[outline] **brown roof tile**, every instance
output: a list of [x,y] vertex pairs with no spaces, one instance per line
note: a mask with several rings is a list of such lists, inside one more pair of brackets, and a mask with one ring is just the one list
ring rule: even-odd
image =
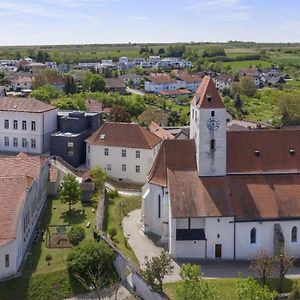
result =
[[176,78],[180,80],[184,81],[188,83],[198,82],[201,83],[202,79],[202,77],[198,75],[193,75],[188,73],[184,71],[179,71],[175,72],[176,74]]
[[149,127],[150,132],[151,132],[157,136],[161,139],[163,140],[168,139],[174,139],[175,137],[170,133],[166,130],[161,127],[156,123],[152,121]]
[[[251,131],[227,131],[227,173],[236,173],[281,172],[298,172],[300,169],[300,130],[255,130]],[[257,154],[254,153],[258,150]]]
[[154,184],[163,186],[167,186],[167,169],[173,170],[186,171],[193,171],[197,170],[196,163],[195,144],[195,140],[164,140],[162,144],[154,162],[149,172],[148,177],[148,181]]
[[46,103],[33,98],[29,98],[7,97],[2,97],[0,101],[0,111],[9,111],[20,112],[24,112],[41,113],[56,109],[53,106]]
[[102,125],[97,131],[86,140],[87,144],[97,145],[110,146],[121,147],[134,148],[147,149],[151,149],[161,142],[161,139],[154,134],[150,132],[143,127],[137,124],[131,123],[113,123],[107,122]]
[[208,76],[204,76],[202,80],[200,85],[197,90],[192,101],[197,108],[225,108],[224,104],[213,81],[211,77]]
[[174,83],[177,81],[173,79],[167,74],[163,73],[153,73],[149,75],[144,77],[147,80],[153,82],[157,84],[166,83]]

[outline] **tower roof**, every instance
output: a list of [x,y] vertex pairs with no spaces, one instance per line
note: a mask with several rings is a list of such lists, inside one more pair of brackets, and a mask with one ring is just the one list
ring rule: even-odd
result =
[[210,109],[217,108],[225,108],[224,104],[212,79],[210,76],[205,76],[202,80],[200,85],[194,96],[193,101],[194,106],[198,108],[212,108]]

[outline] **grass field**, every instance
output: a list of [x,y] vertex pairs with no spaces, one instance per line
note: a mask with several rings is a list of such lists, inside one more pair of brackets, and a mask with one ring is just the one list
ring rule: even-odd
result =
[[[220,279],[209,279],[208,281],[212,286],[216,287],[222,297],[221,299],[224,300],[237,300],[236,294],[237,282],[236,284],[237,279],[235,278],[224,278]],[[176,290],[177,286],[181,283],[175,282],[171,283],[164,284],[163,291],[168,295],[170,299],[175,300],[177,300],[176,295]],[[284,292],[288,292],[292,290],[293,281],[289,279],[285,279],[284,282]],[[278,283],[276,279],[271,279],[273,280],[268,280],[267,283],[268,287],[273,290],[277,290],[276,289]],[[299,279],[296,280],[300,283]]]
[[[66,297],[70,297],[75,294],[84,290],[78,283],[73,281],[69,276],[66,270],[66,263],[67,255],[70,249],[47,249],[44,234],[44,241],[40,241],[31,248],[29,257],[27,261],[21,277],[0,283],[0,300],[17,299],[61,299]],[[54,199],[48,201],[41,227],[45,232],[49,225],[65,224],[74,225],[82,225],[86,231],[86,239],[92,239],[92,229],[95,224],[95,215],[91,206],[82,207],[81,203],[74,205],[71,213],[69,213],[67,204],[63,204],[59,199]],[[47,254],[51,254],[52,258],[49,266],[45,259]],[[87,222],[91,222],[91,226],[87,229],[85,226]]]
[[296,65],[300,66],[300,54],[292,53],[287,53],[277,52],[271,55],[270,56],[270,60],[275,64],[279,64],[290,65],[288,64]]
[[251,66],[254,67],[254,66],[258,66],[262,68],[270,67],[272,64],[272,63],[268,61],[256,60],[244,60],[246,61],[242,61],[226,62],[222,63],[224,67],[225,66],[229,66],[230,65],[232,69],[236,69],[237,70],[241,68],[247,68]]
[[128,215],[129,212],[141,207],[141,197],[131,197],[119,196],[114,199],[109,199],[108,207],[104,222],[104,230],[107,231],[114,226],[117,230],[117,234],[114,240],[117,246],[125,256],[129,258],[136,266],[140,266],[139,265],[138,261],[133,251],[130,247],[125,238],[123,233],[122,222],[123,218]]

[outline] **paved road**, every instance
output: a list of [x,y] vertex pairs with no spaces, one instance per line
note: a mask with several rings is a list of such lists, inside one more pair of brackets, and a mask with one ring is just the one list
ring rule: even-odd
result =
[[[201,265],[201,269],[204,277],[208,279],[211,278],[236,278],[241,274],[244,276],[252,276],[257,277],[257,273],[253,270],[249,268],[249,262],[217,261],[213,260],[209,261],[200,260],[182,261],[176,260],[178,261],[173,261],[174,269],[173,273],[165,278],[165,282],[180,281],[179,271],[182,264],[188,262]],[[123,221],[123,225],[124,233],[128,238],[129,243],[135,253],[142,269],[145,261],[145,256],[151,257],[159,255],[163,248],[156,246],[154,242],[143,233],[142,228],[142,224],[140,220],[141,214],[141,210],[135,210],[128,215]],[[290,270],[288,277],[291,278],[300,278],[300,267],[295,267]]]
[[140,90],[134,89],[127,87],[126,90],[127,92],[132,94],[141,95],[142,96],[146,94]]

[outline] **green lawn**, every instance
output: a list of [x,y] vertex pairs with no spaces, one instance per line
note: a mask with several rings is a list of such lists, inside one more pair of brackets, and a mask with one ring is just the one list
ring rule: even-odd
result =
[[[237,286],[236,282],[238,278],[224,278],[220,279],[209,279],[208,281],[212,286],[216,287],[219,292],[222,296],[222,300],[237,300],[236,294],[235,293]],[[165,293],[169,296],[170,299],[175,300],[176,300],[176,290],[177,286],[181,283],[175,282],[171,282],[173,283],[166,283],[163,288]],[[293,281],[289,279],[285,279],[284,284],[284,292],[288,292],[292,290]],[[277,286],[277,279],[267,280],[267,284],[270,289],[275,290]],[[296,280],[300,283],[300,279]]]
[[221,64],[224,66],[228,66],[230,65],[232,69],[236,69],[247,68],[251,66],[259,66],[263,68],[269,67],[272,65],[271,62],[267,61],[257,60],[246,60],[244,61],[225,62]]
[[122,222],[125,216],[127,216],[129,212],[141,207],[141,197],[131,197],[119,196],[114,199],[109,199],[108,203],[108,207],[105,218],[104,223],[104,230],[107,231],[114,226],[117,230],[117,234],[115,238],[114,238],[116,246],[120,249],[123,254],[127,257],[137,266],[139,266],[138,261],[133,251],[128,243],[127,244],[123,233]]
[[[56,225],[60,224],[73,225],[82,225],[86,231],[86,239],[91,239],[93,227],[95,224],[95,213],[90,205],[83,207],[81,203],[74,205],[70,214],[68,211],[68,206],[64,204],[58,199],[50,199],[46,205],[45,213],[42,219],[41,229],[45,229],[44,240],[32,246],[31,250],[21,277],[0,283],[0,300],[7,299],[60,299],[71,296],[75,293],[82,292],[82,288],[78,283],[74,283],[70,278],[66,270],[66,261],[68,253],[71,249],[48,249],[46,245],[46,232],[49,225]],[[49,266],[45,259],[47,254],[51,254],[52,258]],[[87,221],[91,223],[90,227],[86,228]],[[10,294],[12,288],[16,294]],[[12,295],[19,295],[18,297]]]

